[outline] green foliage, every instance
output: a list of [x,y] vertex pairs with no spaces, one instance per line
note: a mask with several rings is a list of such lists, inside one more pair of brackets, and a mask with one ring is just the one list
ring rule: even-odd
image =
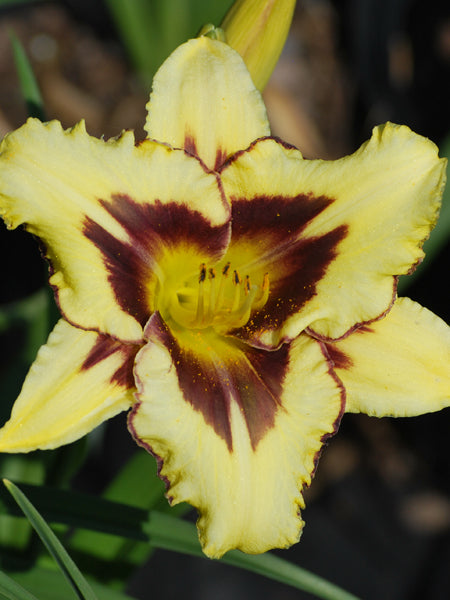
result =
[[85,579],[60,542],[40,514],[22,492],[14,484],[7,480],[4,480],[4,484],[24,513],[28,520],[36,531],[49,552],[52,556],[74,591],[79,600],[98,600],[92,589]]
[[[136,567],[143,564],[154,550],[147,540],[141,542],[136,539],[128,539],[120,536],[83,529],[76,531],[70,540],[70,548],[85,572],[95,571],[96,575],[111,585],[122,586],[124,581]],[[109,500],[148,510],[157,507],[163,510],[171,510],[164,496],[164,485],[158,477],[156,471],[156,464],[152,456],[139,448],[103,493],[103,498]],[[188,505],[180,505],[175,509],[178,514],[189,509]],[[111,564],[117,565],[114,569],[109,568]]]
[[[15,582],[33,592],[37,599],[42,600],[72,600],[74,596],[72,589],[59,571],[49,567],[35,566],[28,570],[14,572],[13,577]],[[121,592],[116,591],[106,586],[92,580],[88,580],[98,600],[135,600],[135,598]],[[27,599],[25,596],[23,600],[32,600],[32,598]],[[16,600],[22,600],[19,595]]]
[[[47,567],[35,566],[26,571],[18,571],[13,574],[14,581],[24,587],[33,592],[38,600],[72,600],[74,597],[73,591],[59,571]],[[123,593],[111,589],[111,588],[91,580],[89,582],[98,600],[135,600],[135,598]],[[16,600],[22,600],[19,595]],[[25,597],[23,600],[33,600]]]
[[15,34],[11,31],[10,36],[13,50],[13,54],[19,79],[21,90],[26,103],[29,116],[38,118],[43,121],[47,121],[40,91],[31,66],[22,45]]
[[231,0],[134,0],[130,2],[124,2],[120,0],[107,0],[106,3],[114,20],[130,59],[145,85],[149,88],[154,74],[166,57],[181,43],[194,36],[205,22],[211,22],[218,25],[231,4]]
[[0,598],[6,598],[9,600],[37,600],[37,598],[30,593],[11,578],[1,571],[0,572]]
[[[122,536],[134,540],[144,540],[153,547],[161,548],[203,557],[195,526],[169,514],[137,508],[102,499],[60,490],[53,490],[35,486],[23,486],[27,493],[39,506],[42,513],[48,520],[117,535],[120,530]],[[264,555],[250,556],[237,551],[231,551],[221,560],[225,563],[252,571],[302,590],[312,593],[325,600],[356,600],[355,596],[346,592],[324,580],[270,553]],[[35,528],[45,532],[45,541],[51,539],[54,544],[52,554],[63,569],[71,575],[73,581],[78,570],[69,572],[70,560],[58,540],[57,545],[48,533],[48,527],[23,494],[12,483],[7,483],[9,489]],[[17,510],[5,494],[0,494],[0,509],[16,515]]]

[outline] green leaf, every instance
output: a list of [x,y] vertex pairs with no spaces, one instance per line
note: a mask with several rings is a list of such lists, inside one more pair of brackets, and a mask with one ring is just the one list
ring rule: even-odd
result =
[[[81,527],[86,526],[94,530],[117,534],[119,528],[123,535],[132,539],[144,539],[154,547],[180,552],[204,558],[198,540],[195,526],[170,515],[152,511],[148,511],[81,494],[75,494],[62,490],[42,490],[33,486],[27,486],[28,494],[40,499],[39,506],[47,519]],[[223,557],[222,562],[258,573],[272,579],[311,593],[324,600],[357,600],[355,596],[317,576],[270,553],[256,556],[247,555],[233,550]],[[6,509],[11,510],[7,503],[3,503]],[[0,509],[2,499],[0,495]]]
[[157,475],[156,463],[153,457],[142,449],[138,449],[132,456],[127,463],[109,485],[103,495],[104,498],[112,501],[119,502],[128,503],[139,508],[148,509],[152,508],[164,495],[165,489],[164,485]]
[[38,118],[43,121],[46,121],[45,111],[40,91],[31,66],[22,45],[14,33],[10,31],[10,37],[13,49],[13,54],[16,67],[22,92],[25,99],[29,116]]
[[[147,541],[143,542],[83,529],[79,529],[71,536],[69,544],[70,549],[84,573],[91,573],[112,585],[120,585],[131,573],[136,566],[144,563],[154,549]],[[117,502],[128,502],[139,508],[148,510],[154,507],[164,495],[165,487],[157,475],[156,464],[152,456],[139,448],[132,456],[103,493],[102,498]],[[120,563],[122,568],[110,569],[110,563],[116,564]]]
[[[42,600],[61,600],[67,598],[70,591],[67,582],[62,576],[60,571],[46,567],[40,566],[35,566],[26,571],[19,571],[9,574],[14,580],[34,593],[36,597]],[[106,586],[94,581],[90,581],[93,589],[99,600],[135,600],[134,598],[121,592],[113,590]]]
[[106,0],[106,4],[114,20],[123,42],[134,65],[146,85],[150,87],[152,77],[159,65],[161,49],[161,40],[157,25],[153,16],[151,3],[146,0],[133,0],[133,2],[123,2],[123,0]]
[[[221,562],[248,570],[307,592],[311,593],[324,600],[358,600],[356,596],[349,593],[310,572],[269,553],[258,555],[249,555],[236,551],[230,551],[222,558]],[[197,536],[196,527],[192,524],[166,515],[152,512],[145,527],[153,546],[196,556],[204,557]]]
[[[41,484],[45,476],[43,463],[36,454],[26,455],[15,455],[1,454],[0,458],[1,472],[3,477],[25,481],[35,484]],[[6,514],[0,514],[0,544],[7,547],[10,551],[17,550],[23,551],[28,545],[31,537],[32,530],[30,525],[26,520],[17,518]]]
[[[45,484],[50,486],[61,487],[68,487],[71,480],[77,474],[87,457],[88,451],[88,435],[73,442],[50,451],[44,451],[41,453],[45,458],[45,472],[46,470]],[[6,478],[15,479],[14,477],[9,477],[6,474]],[[21,478],[17,481],[23,481]]]
[[[55,304],[49,287],[45,287],[18,301],[4,304],[0,308],[0,334],[6,333],[10,336],[17,336],[22,342],[3,360],[0,382],[0,426],[9,418],[13,403],[20,391],[20,386],[39,348],[46,340],[54,321],[52,312]],[[56,458],[63,457],[74,451],[72,446],[45,453],[36,452],[25,455],[0,454],[0,470],[3,477],[29,483],[40,484],[50,475],[55,481],[57,468],[56,462],[65,462]],[[0,543],[10,549],[22,550],[29,544],[31,528],[26,520],[13,518],[7,515],[0,515]],[[73,475],[73,469],[70,473],[66,460],[63,471],[64,475]],[[57,483],[62,483],[60,477]],[[52,460],[55,465],[52,469]]]
[[58,539],[42,517],[22,492],[11,481],[3,479],[4,484],[24,513],[36,531],[49,552],[72,587],[72,588],[80,600],[97,600],[96,596],[87,582]]
[[37,600],[37,598],[30,593],[25,589],[4,573],[5,572],[0,571],[0,597],[3,597],[9,600]]
[[[47,521],[61,523],[76,527],[81,527],[133,539],[147,541],[147,537],[143,530],[143,524],[147,517],[147,511],[122,504],[110,502],[96,497],[76,492],[30,485],[21,483],[21,487],[33,504],[37,505]],[[20,514],[19,509],[6,492],[0,486],[0,511],[15,515]]]
[[[120,585],[124,578],[130,575],[136,566],[141,565],[149,557],[154,548],[147,541],[140,541],[82,529],[77,531],[71,536],[69,544],[71,552],[84,572],[93,574],[97,577],[116,585]],[[153,457],[141,449],[137,449],[125,465],[103,493],[102,497],[111,501],[131,504],[135,507],[147,510],[155,508],[162,511],[170,511],[179,516],[192,508],[186,504],[180,504],[172,509],[164,497],[165,487],[157,474],[156,462]],[[121,569],[109,569],[109,563],[121,564]]]
[[128,54],[144,83],[149,89],[154,74],[161,64],[178,45],[193,37],[205,22],[220,23],[222,18],[231,4],[231,0],[134,0],[128,3],[121,0],[106,0],[106,4],[114,20]]
[[275,555],[268,553],[260,555],[248,555],[240,553],[236,551],[231,551],[222,560],[223,562],[264,576],[274,580],[304,591],[324,600],[359,600],[359,598],[324,579],[298,566],[288,562]]

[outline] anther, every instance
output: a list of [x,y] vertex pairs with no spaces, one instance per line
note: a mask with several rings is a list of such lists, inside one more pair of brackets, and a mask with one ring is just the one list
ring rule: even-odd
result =
[[212,322],[214,315],[215,308],[216,304],[216,285],[215,281],[216,275],[214,268],[210,268],[209,271],[210,288],[209,301],[207,311],[207,320]]
[[204,282],[206,278],[206,267],[205,263],[200,264],[199,285],[197,304],[197,308],[195,320],[196,324],[200,324],[203,322],[204,312]]
[[261,288],[261,292],[258,297],[254,299],[253,308],[254,310],[258,310],[262,308],[266,303],[268,299],[269,293],[270,282],[268,273],[264,273],[263,280]]
[[245,279],[245,286],[244,290],[246,295],[250,292],[251,286],[250,281],[250,277],[247,275]]
[[264,274],[260,285],[255,285],[249,274],[242,278],[237,270],[232,270],[229,261],[221,269],[221,276],[217,277],[216,268],[208,267],[206,263],[201,263],[199,266],[197,291],[188,286],[178,289],[171,304],[170,312],[173,319],[178,323],[187,327],[203,329],[211,326],[226,330],[241,327],[245,325],[253,312],[261,310],[268,301],[270,282],[268,273]]
[[238,308],[240,304],[241,289],[240,285],[242,282],[238,272],[235,270],[233,274],[233,282],[235,285],[235,289],[234,296],[231,308],[231,313],[234,313]]
[[206,278],[206,267],[205,263],[203,263],[200,265],[200,269],[199,282],[200,283],[204,282]]

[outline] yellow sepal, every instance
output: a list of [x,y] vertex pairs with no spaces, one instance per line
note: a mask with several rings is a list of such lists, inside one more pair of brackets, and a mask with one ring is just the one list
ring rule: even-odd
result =
[[[38,449],[51,449],[75,441],[109,418],[130,407],[133,403],[133,389],[129,382],[134,356],[139,347],[121,345],[111,338],[73,327],[64,320],[60,320],[49,337],[47,344],[41,347],[24,383],[22,390],[13,407],[11,418],[0,431],[0,452],[27,452]],[[129,374],[123,367],[129,365]]]
[[338,351],[336,358],[336,372],[343,382],[347,393],[346,412],[360,412],[379,417],[387,416],[404,417],[437,411],[450,405],[450,329],[445,322],[425,308],[407,298],[397,299],[392,309],[386,317],[361,330],[357,330],[341,341],[329,345],[333,359],[333,350]]
[[147,105],[148,115],[145,128],[149,137],[169,144],[173,147],[184,148],[190,153],[198,156],[210,170],[219,168],[229,155],[245,148],[256,139],[270,134],[265,108],[260,95],[254,85],[241,57],[225,43],[204,36],[189,41],[176,49],[163,64],[155,76],[153,83],[153,90]]

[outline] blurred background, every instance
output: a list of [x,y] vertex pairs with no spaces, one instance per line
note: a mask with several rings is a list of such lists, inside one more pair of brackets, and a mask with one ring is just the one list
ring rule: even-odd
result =
[[[410,419],[376,419],[361,415],[345,415],[340,431],[323,454],[315,480],[306,495],[305,528],[301,543],[280,555],[340,585],[366,600],[448,600],[450,596],[450,409]],[[389,120],[405,124],[436,142],[447,157],[450,153],[450,2],[444,0],[298,0],[294,21],[284,51],[264,94],[274,134],[297,146],[309,158],[333,159],[352,152],[369,136],[372,126]],[[177,44],[194,35],[205,22],[219,23],[232,2],[216,0],[206,3],[172,2],[169,13],[157,7],[163,2],[149,0],[154,17],[140,45],[150,44],[144,61],[133,44],[142,32],[125,30],[117,8],[119,1],[68,0],[49,2],[0,2],[0,137],[21,125],[28,115],[14,64],[9,32],[13,30],[25,48],[39,83],[48,118],[57,118],[68,128],[84,117],[90,135],[116,136],[122,129],[134,129],[138,139],[144,138],[145,107],[154,70]],[[20,231],[8,232],[2,227],[0,237],[2,264],[0,304],[9,322],[0,321],[0,423],[6,420],[30,363],[55,318],[55,310],[43,288],[48,274],[32,237]],[[127,591],[138,599],[171,598],[233,600],[257,596],[263,600],[309,599],[313,596],[215,562],[157,551],[144,567],[132,575]],[[64,482],[53,473],[64,458],[46,459],[36,472],[32,456],[15,466],[0,464],[1,476],[19,473],[19,480],[68,486],[99,494],[136,449],[127,433],[123,414],[89,437],[82,461],[67,468]],[[409,283],[402,281],[400,290],[449,322],[449,243],[443,226],[429,256]]]

